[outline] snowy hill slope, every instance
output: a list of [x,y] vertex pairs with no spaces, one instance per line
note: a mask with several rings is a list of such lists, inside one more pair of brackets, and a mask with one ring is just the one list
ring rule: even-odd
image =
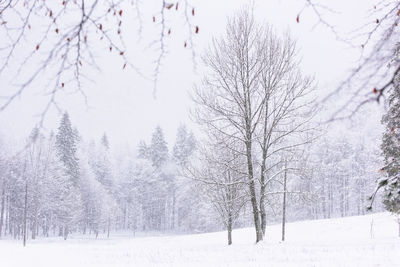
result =
[[[252,228],[234,230],[233,237],[233,246],[226,246],[226,232],[178,236],[146,237],[135,238],[124,236],[96,240],[92,237],[75,237],[66,241],[57,238],[43,239],[29,242],[25,249],[20,241],[6,240],[0,241],[0,267],[51,267],[55,266],[82,267],[95,267],[114,266],[118,267],[133,266],[336,266],[400,266],[400,239],[398,235],[398,226],[396,218],[387,213],[380,213],[371,215],[324,220],[306,221],[287,224],[286,242],[280,242],[280,225],[268,226],[266,241],[256,245],[254,244],[255,234]],[[371,232],[371,221],[373,225]]]

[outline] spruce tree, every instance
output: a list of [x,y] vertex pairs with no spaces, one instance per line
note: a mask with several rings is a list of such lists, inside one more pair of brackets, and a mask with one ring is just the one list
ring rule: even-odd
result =
[[107,135],[105,134],[107,133],[104,133],[101,140],[101,143],[106,151],[108,151],[110,147]]
[[142,140],[139,142],[138,149],[138,158],[143,159],[149,159],[150,155],[150,150],[146,143]]
[[153,166],[157,168],[161,167],[167,160],[168,158],[168,150],[167,143],[165,140],[163,132],[160,126],[157,126],[152,136],[151,144],[150,149],[150,158]]
[[383,197],[383,202],[387,210],[400,215],[400,75],[398,75],[395,80],[394,86],[391,89],[388,101],[389,107],[387,113],[382,117],[382,122],[385,126],[385,130],[381,146],[385,165],[383,169],[386,175],[378,181],[378,188],[384,188]]
[[65,240],[71,230],[71,226],[76,226],[81,221],[82,211],[80,190],[79,189],[80,184],[79,163],[76,155],[77,149],[77,133],[72,128],[68,113],[64,113],[56,137],[55,143],[56,151],[61,167],[61,175],[55,178],[58,184],[57,193],[60,208],[57,211],[57,217],[60,224],[59,234],[63,236]]
[[174,158],[178,165],[186,165],[187,163],[189,158],[195,149],[196,143],[193,133],[187,131],[187,130],[185,125],[181,125],[178,129],[175,144],[173,148],[173,154]]
[[66,174],[75,187],[79,185],[79,167],[78,160],[76,156],[77,148],[77,139],[78,137],[75,131],[72,127],[69,117],[67,112],[63,115],[56,137],[56,147],[57,155],[63,166]]
[[112,170],[110,158],[110,145],[107,137],[105,133],[104,133],[103,137],[102,137],[100,146],[97,152],[97,159],[95,163],[94,170],[94,172],[96,175],[97,180],[103,185],[106,190],[110,193],[112,192],[113,183],[112,174]]

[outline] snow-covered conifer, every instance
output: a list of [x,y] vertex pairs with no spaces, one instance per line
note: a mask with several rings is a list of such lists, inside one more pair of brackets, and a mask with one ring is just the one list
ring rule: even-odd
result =
[[167,142],[165,141],[164,134],[160,126],[157,126],[152,136],[150,148],[150,158],[153,166],[157,168],[161,167],[167,160],[168,158],[168,151]]
[[400,75],[398,75],[395,80],[395,84],[391,89],[388,101],[389,107],[388,112],[382,117],[382,122],[385,126],[385,130],[382,141],[381,147],[384,158],[385,165],[383,169],[386,175],[378,181],[378,188],[383,187],[383,202],[387,210],[400,215]]

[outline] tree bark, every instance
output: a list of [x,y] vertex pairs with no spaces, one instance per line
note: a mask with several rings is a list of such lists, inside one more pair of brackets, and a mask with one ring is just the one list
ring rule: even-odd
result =
[[7,229],[9,232],[9,234],[11,234],[10,219],[10,205],[9,196],[7,196],[6,199],[6,213],[5,224],[4,235],[8,234],[7,233]]
[[125,199],[124,204],[123,219],[123,229],[126,230],[127,228],[127,202]]
[[67,239],[69,233],[69,229],[68,226],[65,226],[64,229],[64,233],[63,234],[64,240],[68,240]]
[[265,237],[266,225],[266,220],[265,199],[265,195],[266,187],[265,180],[266,160],[267,153],[266,148],[266,126],[264,129],[264,135],[263,146],[262,151],[263,149],[262,157],[262,161],[260,179],[260,205],[261,225],[262,233],[263,237]]
[[33,241],[36,237],[37,231],[37,215],[36,206],[34,211],[35,213],[33,217],[32,228],[32,230],[31,237]]
[[109,238],[110,234],[110,217],[108,218],[107,229],[107,238]]
[[256,243],[263,240],[263,236],[262,231],[260,224],[260,221],[258,208],[256,194],[254,179],[253,167],[252,160],[251,141],[247,141],[246,146],[247,162],[248,168],[249,188],[251,197],[251,201],[253,212],[253,216],[256,234]]
[[232,243],[232,218],[230,217],[229,216],[227,225],[228,237],[228,245],[231,245]]
[[[284,180],[283,187],[284,185],[283,196],[283,200],[282,217],[282,241],[286,240],[285,239],[285,232],[286,214],[286,200],[287,182],[287,172],[285,169],[284,175]],[[285,168],[287,167],[286,164],[287,165],[285,161]]]
[[172,207],[172,219],[171,228],[172,230],[175,229],[175,217],[176,201],[176,190],[173,191]]
[[24,217],[23,240],[23,244],[24,248],[26,246],[27,232],[27,209],[28,191],[28,185],[26,181],[25,188],[25,193],[24,210]]
[[[262,233],[263,237],[265,237],[266,227],[266,218],[265,201],[265,196],[261,195],[263,196],[260,196],[260,211],[261,225]],[[262,190],[261,189],[261,194],[264,194],[265,190],[266,189]]]
[[2,235],[2,231],[4,222],[4,218],[5,202],[5,183],[3,182],[2,190],[1,203],[0,221],[0,239]]

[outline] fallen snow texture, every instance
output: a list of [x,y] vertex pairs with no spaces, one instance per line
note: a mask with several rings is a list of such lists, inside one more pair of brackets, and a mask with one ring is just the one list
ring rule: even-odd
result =
[[[95,267],[114,266],[118,267],[157,266],[288,266],[400,266],[400,239],[398,235],[398,226],[396,218],[387,213],[381,213],[372,215],[325,220],[306,221],[287,224],[287,241],[280,243],[280,225],[269,226],[267,232],[267,241],[254,245],[255,236],[253,228],[240,229],[233,231],[233,246],[226,246],[226,232],[179,236],[143,237],[115,236],[109,239],[94,240],[94,237],[73,236],[70,240],[64,241],[58,238],[42,239],[34,241],[29,240],[26,248],[22,247],[21,241],[6,240],[0,241],[0,267],[63,267]],[[371,223],[373,219],[373,236],[371,239]]]

